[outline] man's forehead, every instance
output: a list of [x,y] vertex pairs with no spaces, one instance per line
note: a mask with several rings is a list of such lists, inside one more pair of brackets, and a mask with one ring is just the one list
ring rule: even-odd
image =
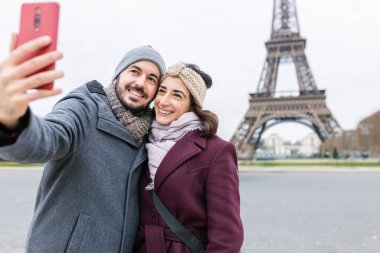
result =
[[137,61],[131,64],[130,67],[133,66],[140,66],[138,67],[145,66],[154,66],[158,68],[157,64],[151,61],[147,60],[139,60],[141,61]]

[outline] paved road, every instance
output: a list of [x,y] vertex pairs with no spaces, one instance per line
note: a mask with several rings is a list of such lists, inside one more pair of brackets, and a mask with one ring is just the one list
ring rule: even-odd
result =
[[41,175],[40,171],[0,171],[0,253],[18,253],[24,252],[24,246],[29,225],[32,218],[35,197],[36,195],[38,183]]
[[380,253],[380,173],[241,173],[241,184],[242,214],[246,234],[243,252],[264,253]]
[[[240,173],[241,184],[242,216],[245,229],[245,240],[242,252],[249,253],[380,253],[380,173],[255,173]],[[22,253],[27,231],[32,215],[35,195],[41,171],[0,171],[0,253]]]

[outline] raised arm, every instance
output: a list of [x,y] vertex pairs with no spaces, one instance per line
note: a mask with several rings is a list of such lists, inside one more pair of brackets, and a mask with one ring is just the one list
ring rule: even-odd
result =
[[62,58],[62,54],[56,51],[47,53],[30,59],[29,58],[38,51],[51,43],[50,37],[46,36],[41,37],[26,43],[16,48],[17,34],[13,34],[11,44],[9,57],[0,62],[0,124],[11,130],[16,129],[19,123],[19,119],[26,113],[29,103],[35,100],[53,96],[61,93],[61,89],[43,90],[37,90],[31,93],[26,91],[51,82],[63,76],[62,72],[57,70],[53,70],[36,73],[35,72],[54,63]]

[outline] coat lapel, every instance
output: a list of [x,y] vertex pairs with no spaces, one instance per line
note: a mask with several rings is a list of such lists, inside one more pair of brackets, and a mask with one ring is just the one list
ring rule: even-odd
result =
[[131,172],[133,172],[141,165],[147,160],[147,152],[146,145],[144,142],[139,148],[138,152],[136,156],[136,158],[133,163],[131,170]]
[[104,100],[105,103],[97,103],[98,107],[98,116],[97,129],[98,129],[104,132],[122,140],[137,148],[138,146],[137,144],[131,135],[124,127],[115,117],[109,104],[108,99],[102,85],[95,80],[86,84],[87,88],[90,93],[96,93],[100,95],[100,99]]
[[206,139],[201,137],[199,134],[199,131],[192,131],[187,134],[183,137],[171,148],[162,161],[157,170],[154,185],[157,193],[160,187],[169,176],[185,162],[192,157],[196,155],[204,149],[206,145]]
[[133,138],[127,130],[121,124],[114,124],[118,122],[108,120],[108,119],[101,117],[98,118],[97,129],[98,129],[104,132],[122,140],[137,148],[138,146],[134,139]]
[[137,148],[139,146],[138,145],[132,136],[125,128],[116,118],[108,106],[110,104],[106,103],[99,106],[97,127],[98,129],[124,141]]

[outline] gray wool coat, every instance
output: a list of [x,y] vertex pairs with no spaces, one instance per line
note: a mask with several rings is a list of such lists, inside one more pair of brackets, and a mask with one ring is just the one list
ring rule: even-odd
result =
[[74,90],[56,104],[51,113],[42,120],[31,114],[28,127],[22,131],[15,144],[0,147],[0,157],[22,163],[46,163],[38,190],[34,215],[28,235],[26,246],[26,251],[31,253],[88,252],[94,253],[98,252],[107,253],[120,252],[127,253],[132,252],[133,244],[138,224],[138,201],[137,196],[138,180],[142,164],[147,158],[145,144],[139,147],[126,129],[114,116],[102,86],[95,80]]

